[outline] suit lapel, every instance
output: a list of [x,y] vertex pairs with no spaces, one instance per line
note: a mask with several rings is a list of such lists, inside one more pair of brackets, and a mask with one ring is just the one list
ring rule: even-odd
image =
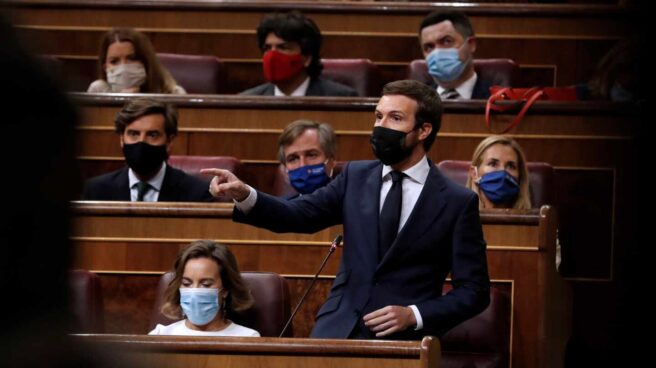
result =
[[489,97],[489,90],[490,84],[488,84],[481,80],[480,75],[473,89],[471,99],[485,99]]
[[176,169],[167,164],[165,174],[160,191],[158,198],[158,202],[176,201],[178,199],[174,198],[174,197],[177,192],[176,187],[178,183],[178,178],[177,174]]
[[[371,264],[371,269],[375,268],[378,255],[378,243],[379,239],[378,228],[379,214],[380,192],[382,181],[381,177],[382,173],[382,163],[372,169],[369,174],[363,187],[364,190],[359,201],[357,213],[359,213],[361,221],[361,229],[363,233],[363,238],[367,242],[363,256],[363,260],[374,260]],[[374,257],[370,257],[373,253]]]
[[325,94],[324,89],[323,91],[322,85],[319,81],[318,78],[311,78],[310,83],[306,92],[306,96],[324,96]]
[[129,181],[128,172],[129,168],[126,166],[115,178],[114,184],[115,188],[114,192],[117,196],[116,200],[125,201],[131,201],[131,194],[129,185]]
[[399,252],[404,252],[404,248],[409,247],[435,223],[435,220],[443,210],[446,203],[440,192],[445,188],[446,183],[444,178],[429,159],[430,170],[426,182],[408,219],[398,235],[396,239],[378,266],[377,271],[387,263],[394,259]]

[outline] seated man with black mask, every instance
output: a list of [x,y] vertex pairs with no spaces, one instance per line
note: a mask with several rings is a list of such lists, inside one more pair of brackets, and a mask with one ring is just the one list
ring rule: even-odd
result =
[[[278,142],[278,156],[281,163],[286,169],[291,186],[301,195],[311,193],[328,184],[333,176],[333,170],[335,166],[336,136],[332,126],[326,123],[319,123],[314,121],[301,119],[293,122],[286,127],[280,136]],[[297,198],[297,194],[287,199]]]
[[166,162],[170,152],[172,143],[177,133],[177,113],[174,106],[150,99],[134,99],[126,104],[117,115],[115,121],[115,129],[128,167],[87,180],[84,187],[83,200],[137,201],[160,202],[169,201],[208,202],[214,200],[207,190],[209,183],[170,166]]
[[317,25],[310,19],[295,11],[288,13],[279,13],[269,14],[264,17],[257,29],[258,45],[263,54],[262,58],[264,75],[268,82],[242,92],[245,95],[287,96],[357,96],[357,92],[350,87],[320,77],[323,66],[320,59],[320,53],[322,37]]

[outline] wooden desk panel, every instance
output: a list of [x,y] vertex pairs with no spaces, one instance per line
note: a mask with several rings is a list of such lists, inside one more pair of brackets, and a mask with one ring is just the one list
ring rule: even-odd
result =
[[[621,105],[602,103],[572,103],[538,102],[520,125],[509,134],[519,142],[529,160],[547,162],[556,167],[556,205],[564,209],[561,228],[563,252],[568,256],[563,262],[563,271],[570,277],[601,280],[610,280],[613,276],[613,253],[630,239],[630,234],[621,230],[629,225],[622,213],[630,210],[632,203],[626,203],[633,179],[631,165],[634,125],[631,112]],[[271,178],[268,174],[275,172],[278,135],[289,122],[303,117],[331,123],[336,130],[339,144],[337,159],[343,161],[374,158],[368,141],[373,123],[373,111],[377,102],[376,98],[288,98],[196,95],[181,97],[157,95],[161,99],[178,105],[180,116],[180,132],[173,146],[173,154],[210,155],[229,155],[239,157],[246,167],[266,167],[266,178],[252,175],[254,171],[246,176],[258,189],[269,190]],[[71,94],[84,113],[78,128],[78,153],[87,174],[100,174],[100,169],[122,161],[122,155],[113,130],[113,118],[128,97],[116,95]],[[445,159],[468,160],[478,143],[491,133],[484,125],[483,115],[485,103],[481,101],[445,102],[442,128],[429,156],[435,163]],[[492,129],[498,131],[514,117],[513,113],[493,116]]]
[[379,2],[371,3],[335,1],[281,1],[277,2],[228,0],[219,2],[208,0],[159,1],[99,0],[91,2],[87,0],[5,0],[6,6],[10,11],[15,22],[43,26],[77,26],[102,27],[125,26],[168,29],[187,29],[208,30],[252,30],[256,28],[263,14],[278,11],[300,10],[316,22],[323,32],[335,32],[416,33],[420,22],[429,12],[439,9],[463,10],[470,18],[477,33],[505,35],[526,35],[582,37],[620,37],[627,29],[621,18],[626,13],[623,7],[612,5],[560,4],[556,5],[530,4],[472,4],[466,7],[427,3]]
[[441,354],[439,340],[434,337],[426,337],[421,341],[381,341],[322,339],[227,337],[140,336],[133,335],[74,335],[73,339],[78,344],[103,351],[110,349],[113,353],[111,357],[125,366],[190,367],[300,367],[339,368],[343,367],[364,368],[372,367],[409,368],[432,368],[439,367]]
[[[298,299],[327,251],[327,244],[342,230],[339,226],[313,234],[279,234],[232,222],[230,217],[232,205],[226,204],[198,204],[95,202],[76,202],[73,208],[75,213],[73,239],[75,246],[75,267],[93,270],[101,274],[103,286],[107,285],[106,298],[106,320],[110,332],[143,333],[147,328],[148,317],[154,301],[152,292],[142,292],[155,286],[160,274],[171,268],[179,249],[193,240],[201,238],[213,239],[229,245],[237,257],[242,270],[275,272],[283,274],[291,281],[293,303]],[[540,366],[547,358],[545,351],[549,351],[553,359],[561,359],[564,351],[564,342],[569,329],[569,296],[565,283],[555,270],[555,239],[557,219],[553,210],[545,206],[541,211],[520,212],[508,211],[489,211],[482,214],[483,229],[488,246],[488,261],[490,276],[496,287],[504,288],[513,299],[513,363],[522,366]],[[328,277],[320,280],[303,311],[294,322],[295,336],[307,336],[313,325],[314,317],[326,296],[338,267],[339,252],[329,262],[323,274]],[[139,313],[132,316],[131,309],[140,309]],[[546,326],[553,326],[555,330],[548,330]]]
[[[519,64],[520,69],[534,68],[546,65],[555,71],[544,85],[570,85],[590,79],[597,62],[618,41],[614,39],[533,39],[479,35],[476,58],[510,58]],[[254,29],[243,33],[195,33],[184,29],[174,33],[144,30],[152,41],[157,52],[198,55],[215,55],[226,63],[228,70],[228,91],[235,93],[264,82],[261,66],[261,53],[258,48]],[[392,35],[386,34],[359,34],[324,34],[324,43],[321,54],[322,58],[367,58],[381,68],[385,69],[383,82],[404,78],[407,74],[407,66],[413,59],[423,59],[415,34]],[[89,83],[95,79],[95,66],[97,62],[98,44],[106,29],[65,28],[61,29],[22,27],[18,26],[20,36],[32,41],[38,53],[56,56],[65,62],[77,65]],[[524,86],[520,78],[514,86]],[[84,60],[89,65],[80,65],[80,60]],[[246,72],[251,72],[247,79],[243,79]]]
[[[20,32],[46,53],[64,56],[83,57],[96,56],[99,34],[114,26],[130,26],[138,28],[148,34],[159,52],[210,54],[233,61],[259,58],[254,33],[262,15],[277,10],[299,9],[316,21],[324,37],[323,57],[366,57],[379,64],[408,62],[421,56],[417,40],[417,29],[423,17],[431,11],[449,7],[442,4],[385,2],[368,3],[329,1],[273,4],[265,1],[244,3],[239,1],[197,1],[141,2],[134,4],[128,1],[78,1],[10,0],[8,7]],[[479,41],[478,57],[511,57],[521,65],[554,65],[558,71],[556,84],[566,85],[588,80],[596,63],[615,41],[628,34],[628,26],[622,22],[625,12],[622,7],[603,5],[473,4],[465,8],[453,7],[469,14]]]

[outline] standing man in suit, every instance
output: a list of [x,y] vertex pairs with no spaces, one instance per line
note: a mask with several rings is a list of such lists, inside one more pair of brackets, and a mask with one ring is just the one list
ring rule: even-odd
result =
[[177,133],[177,113],[173,105],[150,99],[141,98],[129,101],[115,117],[115,130],[119,137],[119,142],[128,166],[113,172],[89,179],[84,185],[83,200],[144,201],[152,202],[175,201],[201,202],[213,201],[213,197],[207,193],[207,182],[187,174],[166,164],[173,141]]
[[313,21],[297,11],[286,13],[276,13],[265,15],[257,29],[258,45],[263,54],[262,58],[264,77],[268,82],[242,92],[245,95],[287,96],[357,96],[357,92],[350,87],[320,77],[323,66],[320,60],[320,53],[322,37],[317,25]]
[[[441,103],[436,91],[418,81],[404,80],[390,83],[385,86],[375,112],[375,121],[371,139],[372,147],[378,161],[351,161],[330,184],[314,192],[291,201],[285,201],[254,190],[226,170],[207,169],[203,172],[215,175],[210,185],[210,192],[216,195],[224,194],[235,199],[234,220],[280,232],[299,232],[312,233],[337,224],[344,224],[344,249],[339,270],[328,298],[318,313],[312,336],[322,338],[371,338],[418,339],[426,335],[441,335],[447,330],[482,311],[489,304],[489,286],[485,245],[479,216],[477,195],[446,179],[425,155],[436,138],[441,122]],[[442,288],[445,278],[450,272],[454,289],[442,296]]]
[[288,198],[289,200],[300,195],[308,194],[328,184],[333,176],[333,170],[336,164],[335,158],[336,148],[336,135],[331,125],[327,123],[321,123],[310,120],[300,119],[289,124],[280,135],[278,142],[278,157],[280,162],[284,167],[287,173],[289,183],[298,193]]
[[474,69],[473,58],[476,48],[476,39],[473,28],[469,19],[463,12],[433,12],[424,19],[420,26],[419,37],[423,55],[427,62],[428,70],[434,81],[438,93],[442,99],[487,99],[490,95],[489,86],[479,79]]

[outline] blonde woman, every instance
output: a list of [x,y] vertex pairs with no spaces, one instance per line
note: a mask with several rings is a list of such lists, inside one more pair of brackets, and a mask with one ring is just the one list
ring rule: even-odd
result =
[[498,135],[493,135],[483,140],[478,146],[474,152],[467,180],[466,186],[478,194],[480,202],[480,208],[498,208],[531,209],[529,191],[529,178],[524,154],[518,143],[510,137]]

